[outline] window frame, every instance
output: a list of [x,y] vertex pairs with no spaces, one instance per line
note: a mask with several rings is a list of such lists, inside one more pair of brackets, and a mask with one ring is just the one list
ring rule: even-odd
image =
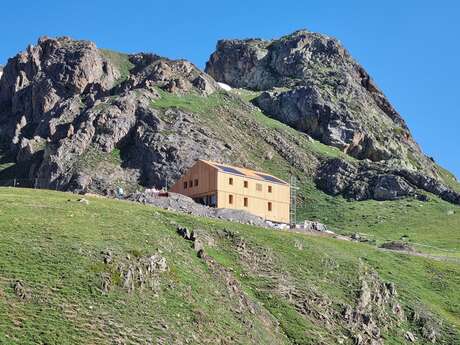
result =
[[273,211],[273,207],[272,202],[268,202],[267,207],[268,211],[271,212]]
[[228,181],[230,186],[231,184],[233,187],[233,181],[234,183],[233,177],[229,177]]
[[228,197],[228,202],[231,206],[232,204],[233,206],[234,198],[232,194],[229,194]]
[[246,197],[244,197],[243,201],[243,205],[244,207],[248,207],[248,198]]

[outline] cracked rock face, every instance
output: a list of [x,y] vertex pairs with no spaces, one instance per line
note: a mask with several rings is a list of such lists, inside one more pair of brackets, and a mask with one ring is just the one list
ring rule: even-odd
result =
[[[74,41],[68,38],[53,39],[41,38],[36,46],[29,46],[26,51],[9,60],[4,69],[4,74],[0,82],[0,103],[2,107],[2,120],[15,121],[23,128],[36,126],[44,116],[49,115],[55,106],[64,98],[83,93],[87,87],[93,84],[97,84],[103,89],[109,89],[114,82],[116,75],[110,63],[102,57],[94,43],[86,41]],[[6,119],[5,113],[9,113]]]
[[267,114],[329,145],[337,147],[354,157],[374,161],[383,161],[396,158],[403,160],[414,169],[423,169],[428,176],[433,174],[432,165],[422,152],[412,137],[404,121],[366,72],[335,39],[319,34],[306,31],[299,31],[276,40],[268,41],[256,39],[219,41],[216,50],[211,56],[205,70],[218,81],[234,87],[248,88],[264,92],[253,101]]
[[409,184],[401,177],[389,171],[380,170],[374,170],[368,166],[356,166],[343,160],[338,159],[334,159],[323,164],[318,173],[316,182],[321,189],[331,194],[336,195],[341,194],[350,199],[359,200],[373,199],[378,200],[395,200],[402,197],[413,196],[416,194],[415,188]]
[[384,165],[378,165],[371,162],[362,162],[355,164],[338,158],[326,161],[320,167],[317,172],[316,181],[317,186],[322,190],[333,195],[342,195],[348,199],[359,200],[375,199],[376,200],[396,200],[405,197],[413,196],[426,201],[426,196],[418,192],[421,191],[432,193],[451,203],[460,204],[460,194],[449,189],[438,180],[413,171],[395,168],[390,168]]
[[[38,177],[43,185],[61,189],[69,189],[82,192],[90,190],[107,193],[119,184],[127,183],[133,186],[141,184],[149,186],[162,187],[178,178],[186,167],[191,166],[197,158],[216,159],[221,158],[224,145],[220,140],[210,140],[212,134],[200,124],[195,115],[173,108],[164,110],[151,107],[152,102],[159,98],[159,89],[176,94],[192,92],[206,97],[220,88],[214,80],[187,61],[167,59],[151,54],[124,55],[125,64],[130,66],[128,72],[91,42],[73,40],[66,37],[54,39],[45,37],[40,39],[36,46],[30,46],[24,51],[8,61],[0,82],[0,136],[3,142],[10,146],[11,152],[26,169],[27,177]],[[121,157],[111,157],[118,149]],[[112,164],[114,159],[119,160],[118,164]]]
[[450,202],[458,203],[459,194],[446,187],[434,162],[425,156],[413,138],[405,122],[364,69],[357,63],[337,40],[324,35],[301,30],[281,38],[269,41],[257,39],[219,41],[206,66],[206,72],[217,80],[233,87],[254,89],[262,93],[252,101],[266,114],[328,145],[336,147],[356,159],[353,163],[338,159],[323,162],[316,174],[317,186],[328,193],[335,195],[341,194],[348,198],[358,200],[372,199],[381,200],[393,200],[409,196],[420,196],[418,189],[433,193]]
[[185,60],[171,60],[152,54],[142,54],[133,55],[130,60],[135,66],[130,72],[130,76],[128,80],[122,87],[131,89],[136,88],[149,88],[157,86],[169,92],[176,93],[185,93],[191,91],[196,91],[202,95],[209,95],[221,88],[215,80],[202,72],[190,62]]

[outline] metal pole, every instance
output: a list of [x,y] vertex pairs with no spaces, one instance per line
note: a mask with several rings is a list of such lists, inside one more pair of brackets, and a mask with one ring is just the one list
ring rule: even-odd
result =
[[14,178],[13,183],[13,187],[16,187],[16,178]]
[[37,178],[35,178],[34,187],[35,190],[37,187]]
[[290,183],[290,228],[296,228],[296,212],[297,204],[296,206],[297,200],[297,189],[298,189],[297,185],[297,181],[295,176],[291,174]]

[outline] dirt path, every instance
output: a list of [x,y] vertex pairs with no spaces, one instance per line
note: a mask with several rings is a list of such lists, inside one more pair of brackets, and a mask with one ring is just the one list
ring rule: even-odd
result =
[[[460,265],[460,258],[452,257],[450,256],[436,255],[405,250],[395,250],[377,247],[375,247],[376,249],[384,252],[388,252],[397,253],[414,256],[427,258],[439,261],[448,262]],[[337,234],[331,234],[317,231],[305,230],[304,231],[296,229],[290,229],[285,230],[286,231],[310,236],[321,237],[325,237],[334,238],[340,240],[353,242],[353,240],[349,237]]]
[[449,262],[453,263],[458,264],[460,265],[460,258],[451,257],[449,256],[435,255],[424,253],[408,251],[400,250],[394,250],[382,248],[377,248],[378,250],[388,252],[399,253],[414,256],[423,257],[439,261]]

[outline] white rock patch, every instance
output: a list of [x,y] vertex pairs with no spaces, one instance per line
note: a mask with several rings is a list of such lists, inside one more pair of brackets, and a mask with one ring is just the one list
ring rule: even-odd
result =
[[226,91],[228,91],[233,90],[231,89],[233,88],[228,85],[224,83],[218,82],[217,84],[223,89]]

